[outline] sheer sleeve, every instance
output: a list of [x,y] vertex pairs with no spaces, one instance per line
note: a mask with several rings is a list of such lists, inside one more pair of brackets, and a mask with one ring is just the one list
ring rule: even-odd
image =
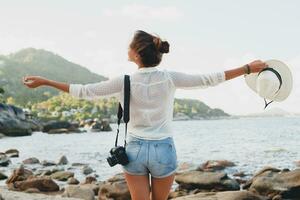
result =
[[172,71],[168,71],[169,76],[175,88],[188,89],[206,88],[210,86],[215,86],[225,81],[225,72],[217,72],[206,74],[189,74],[181,72]]
[[81,99],[93,100],[103,98],[115,97],[119,98],[122,90],[123,86],[124,75],[119,75],[121,76],[114,77],[108,80],[99,82],[98,83],[82,84],[70,84],[69,87],[69,94],[74,97]]

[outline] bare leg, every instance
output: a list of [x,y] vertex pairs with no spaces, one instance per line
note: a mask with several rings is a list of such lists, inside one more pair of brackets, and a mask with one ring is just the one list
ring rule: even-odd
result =
[[157,178],[151,177],[151,192],[152,196],[151,200],[167,200],[169,193],[175,177],[175,174],[174,174],[164,178]]
[[140,175],[131,175],[125,172],[125,178],[131,195],[131,199],[134,200],[150,200],[150,189],[149,176],[147,175],[144,176]]

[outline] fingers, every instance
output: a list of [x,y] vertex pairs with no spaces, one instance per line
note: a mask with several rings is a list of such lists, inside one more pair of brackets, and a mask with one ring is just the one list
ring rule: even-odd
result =
[[36,78],[36,76],[27,76],[23,77],[23,79],[25,82],[29,80],[35,80]]

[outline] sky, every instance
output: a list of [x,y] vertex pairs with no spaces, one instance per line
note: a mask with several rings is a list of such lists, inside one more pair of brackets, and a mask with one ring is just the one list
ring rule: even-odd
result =
[[[300,113],[300,89],[300,27],[299,23],[300,15],[300,2],[295,0],[246,0],[242,1],[234,0],[189,0],[185,1],[173,0],[156,0],[146,1],[112,0],[108,1],[96,0],[8,0],[0,0],[0,54],[9,54],[28,47],[40,48],[48,50],[60,55],[72,62],[85,66],[91,71],[109,78],[122,74],[131,73],[137,70],[137,66],[127,61],[127,49],[135,30],[143,30],[157,35],[170,43],[170,53],[164,55],[163,60],[159,67],[187,73],[196,74],[224,71],[239,67],[256,59],[265,61],[269,59],[278,59],[288,64],[293,74],[294,86],[291,94],[285,101],[272,103],[269,108],[280,108],[293,113]],[[221,108],[227,113],[240,115],[263,112],[264,102],[260,97],[247,87],[243,75],[215,86],[204,89],[192,89],[186,90],[178,89],[175,98],[191,98],[200,100],[213,108]]]

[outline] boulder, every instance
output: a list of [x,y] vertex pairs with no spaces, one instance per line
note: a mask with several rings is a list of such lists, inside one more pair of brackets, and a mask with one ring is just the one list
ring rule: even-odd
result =
[[198,166],[198,170],[203,171],[213,171],[222,170],[226,168],[227,167],[231,167],[236,165],[232,162],[227,160],[208,160],[199,167]]
[[98,196],[98,200],[106,200],[110,199],[119,200],[127,200],[131,198],[130,195],[129,189],[125,180],[121,180],[123,181],[109,182],[107,182],[102,185],[99,190]]
[[0,180],[3,180],[8,178],[8,176],[7,176],[2,172],[0,170]]
[[45,132],[54,134],[61,133],[68,133],[73,132],[80,133],[81,131],[82,130],[78,129],[78,124],[67,122],[69,121],[58,121],[52,120],[44,124],[43,129],[42,131]]
[[11,176],[6,180],[6,184],[15,183],[13,182],[19,181],[23,181],[32,176],[33,176],[33,172],[27,169],[26,170],[22,164],[19,168],[13,170],[13,172]]
[[98,181],[97,180],[95,177],[91,176],[87,176],[84,183],[82,184],[90,184]]
[[22,109],[13,105],[6,104],[2,103],[0,103],[0,132],[7,136],[24,136],[31,135],[32,133],[32,125],[26,118],[24,113]]
[[39,164],[40,162],[37,158],[33,157],[26,159],[21,162],[24,164]]
[[91,126],[91,127],[90,131],[93,132],[100,132],[102,129],[102,124],[99,122],[94,122]]
[[65,197],[69,197],[78,198],[86,200],[93,200],[95,199],[94,195],[94,191],[90,188],[86,187],[83,187],[79,185],[70,185],[66,187],[64,192],[62,196]]
[[93,170],[91,167],[87,166],[83,166],[82,169],[82,173],[86,175],[90,174],[94,171]]
[[67,184],[71,185],[75,185],[79,184],[79,182],[76,178],[72,177],[70,177],[69,179],[68,177]]
[[248,182],[249,190],[259,193],[258,194],[267,196],[274,197],[277,195],[281,195],[283,199],[284,198],[293,198],[300,197],[300,170],[299,168],[291,171],[285,170],[281,170],[274,168],[265,168],[255,175],[251,181]]
[[57,164],[53,161],[45,160],[44,160],[40,163],[44,166],[53,166]]
[[52,129],[48,131],[48,134],[58,134],[65,133],[69,133],[69,130],[65,128],[61,128],[59,129]]
[[210,190],[217,191],[237,190],[241,189],[237,181],[228,177],[226,173],[220,172],[205,172],[194,170],[190,171],[184,172],[175,176],[175,181],[179,184],[179,188],[181,189],[185,189],[190,190],[199,189],[205,191],[212,191]]
[[[56,194],[59,193],[60,195],[60,192],[53,192],[45,194],[40,194],[36,193],[39,190],[35,189],[29,189],[25,192],[13,191],[9,190],[5,187],[0,187],[2,199],[0,197],[0,200],[81,200],[77,198],[70,198],[62,197],[59,195]],[[36,192],[35,193],[31,193],[32,192]],[[31,192],[29,193],[27,192]]]
[[11,162],[8,156],[4,153],[1,153],[0,151],[0,166],[6,167],[7,166],[11,163]]
[[112,131],[112,129],[109,123],[109,119],[102,119],[101,122],[101,131]]
[[50,175],[51,178],[61,181],[67,181],[70,177],[74,177],[74,173],[73,172],[65,171],[59,171],[57,172],[56,172]]
[[184,196],[173,199],[175,200],[267,200],[267,198],[257,195],[248,191],[227,191],[225,192],[209,192],[199,193],[191,195]]
[[68,164],[68,160],[66,156],[64,155],[58,160],[57,165],[67,165]]
[[48,192],[59,191],[59,187],[52,179],[45,177],[29,177],[29,178],[23,181],[16,181],[12,183],[8,184],[8,188],[12,190],[25,191],[33,188],[38,190],[41,192]]
[[6,151],[5,150],[5,154],[9,156],[10,157],[19,157],[19,151],[16,149],[10,149]]
[[49,121],[43,125],[43,130],[41,131],[46,132],[48,132],[53,129],[63,129],[61,128],[67,129],[71,128],[72,124],[70,122],[66,121],[58,121],[53,120]]
[[5,137],[5,134],[1,133],[0,134],[0,139]]

